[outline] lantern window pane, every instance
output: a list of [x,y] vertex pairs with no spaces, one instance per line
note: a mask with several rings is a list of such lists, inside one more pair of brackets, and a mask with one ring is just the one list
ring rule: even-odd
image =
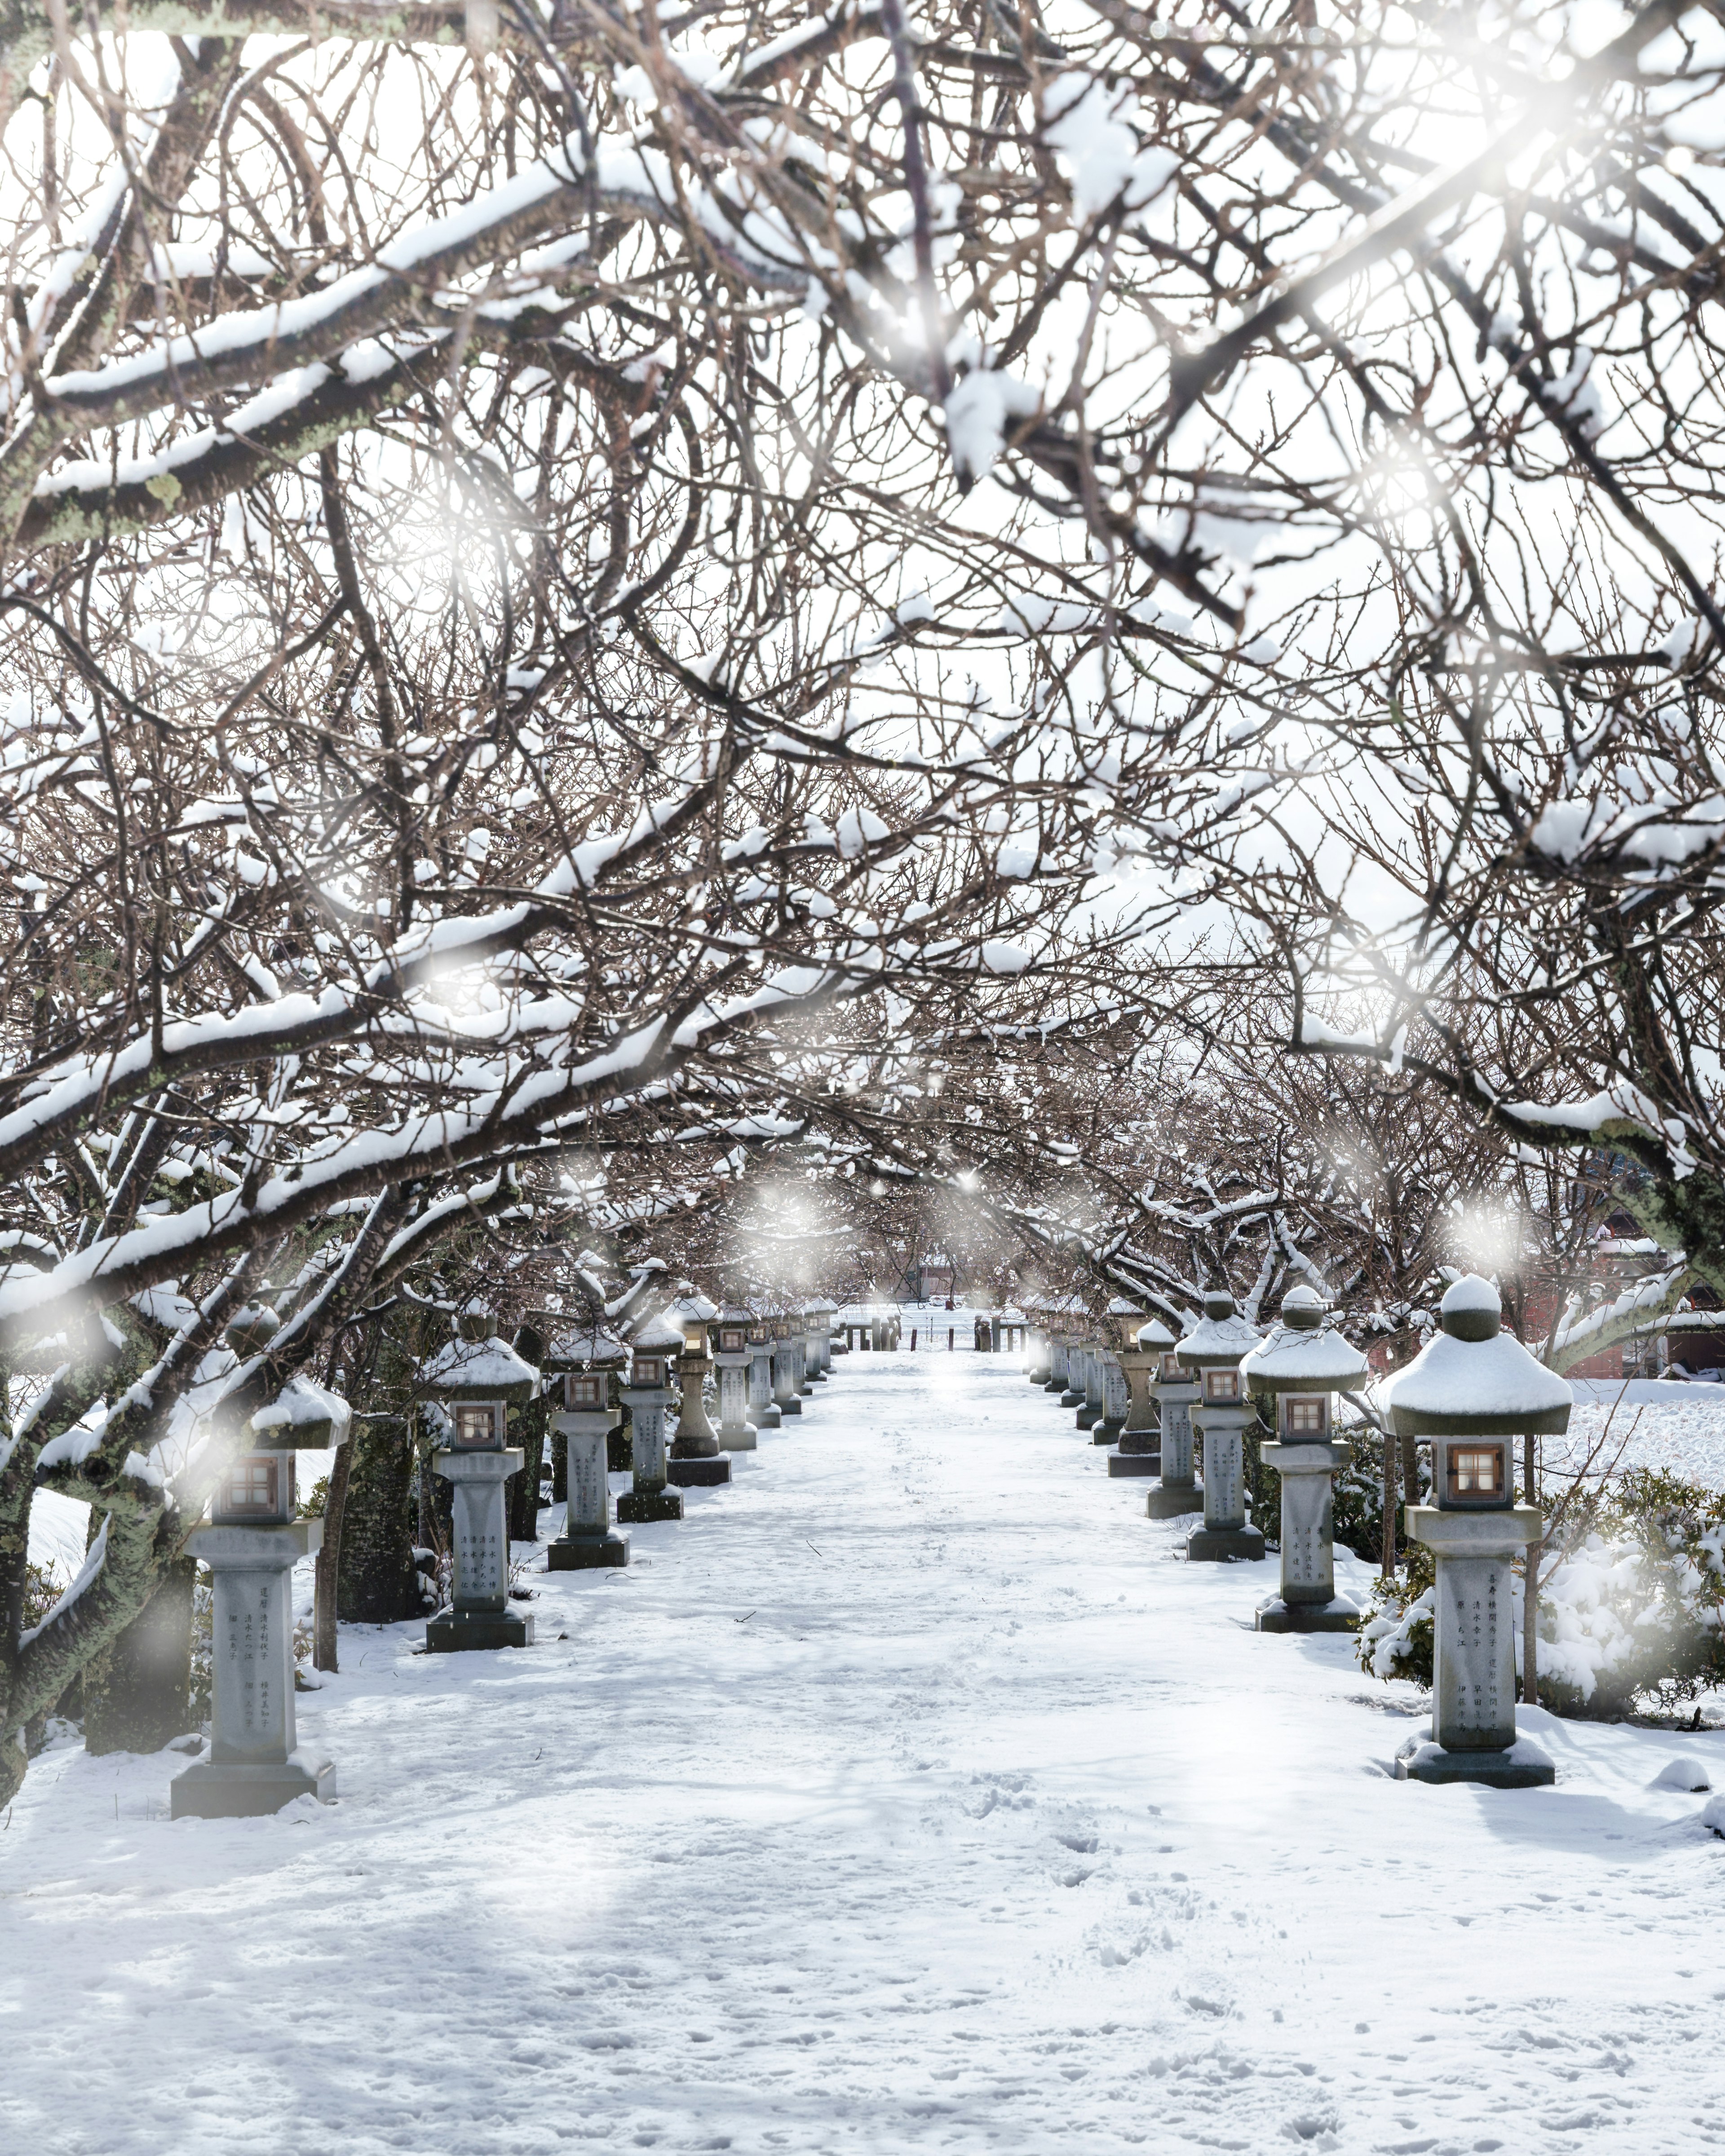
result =
[[600,1379],[597,1375],[572,1374],[566,1379],[566,1397],[567,1405],[572,1408],[596,1407],[600,1404]]
[[235,1462],[224,1481],[220,1507],[225,1513],[258,1516],[275,1516],[280,1510],[280,1460],[275,1455],[251,1455]]
[[459,1403],[454,1409],[455,1441],[458,1446],[468,1448],[485,1447],[501,1440],[501,1419],[502,1412],[501,1403]]
[[638,1384],[645,1387],[657,1386],[661,1381],[661,1365],[659,1358],[653,1357],[637,1358],[635,1367],[635,1378]]
[[1321,1399],[1296,1397],[1288,1399],[1286,1404],[1286,1428],[1291,1434],[1322,1434],[1327,1425],[1327,1402]]
[[1449,1487],[1451,1496],[1501,1497],[1504,1488],[1504,1453],[1502,1445],[1451,1446],[1449,1451]]
[[1237,1397],[1238,1373],[1231,1370],[1213,1369],[1205,1372],[1205,1385],[1206,1397],[1212,1401],[1229,1400]]
[[1160,1373],[1162,1380],[1165,1382],[1179,1382],[1183,1374],[1177,1358],[1172,1353],[1164,1355],[1161,1359]]

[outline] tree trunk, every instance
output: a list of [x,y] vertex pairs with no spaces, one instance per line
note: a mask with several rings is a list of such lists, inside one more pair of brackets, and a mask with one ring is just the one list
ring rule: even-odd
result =
[[404,1413],[355,1417],[355,1433],[346,1449],[352,1455],[337,1564],[339,1617],[347,1622],[389,1623],[420,1614],[409,1525],[409,1496],[415,1458],[409,1419]]
[[540,1481],[548,1417],[547,1403],[541,1398],[527,1404],[520,1409],[509,1430],[509,1443],[520,1445],[524,1453],[524,1466],[509,1485],[510,1536],[514,1542],[536,1542]]
[[1396,1568],[1397,1550],[1398,1471],[1398,1440],[1387,1432],[1383,1438],[1383,1480],[1381,1575],[1387,1583],[1394,1578]]
[[165,1567],[160,1584],[138,1615],[90,1661],[83,1672],[85,1743],[90,1753],[155,1753],[188,1729],[195,1560],[187,1557]]
[[327,1482],[322,1544],[316,1561],[313,1663],[317,1671],[338,1672],[338,1636],[337,1625],[341,1549],[352,1446],[351,1440],[337,1448]]
[[1418,1440],[1410,1436],[1400,1439],[1401,1494],[1404,1503],[1418,1503],[1420,1496]]
[[[1525,1547],[1522,1656],[1522,1700],[1527,1704],[1538,1704],[1538,1619],[1540,1543],[1531,1543]],[[1530,1434],[1524,1437],[1523,1502],[1530,1505],[1537,1504],[1537,1439]]]

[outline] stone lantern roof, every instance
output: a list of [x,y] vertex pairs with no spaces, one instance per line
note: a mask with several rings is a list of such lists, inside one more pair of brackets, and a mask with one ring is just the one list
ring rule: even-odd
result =
[[499,1336],[480,1338],[457,1337],[422,1363],[418,1370],[421,1383],[454,1399],[503,1400],[511,1404],[521,1404],[532,1399],[537,1390],[540,1372]]
[[1177,1358],[1183,1368],[1200,1370],[1213,1368],[1237,1368],[1245,1355],[1257,1346],[1260,1337],[1256,1328],[1237,1312],[1231,1294],[1226,1289],[1212,1289],[1204,1294],[1204,1317],[1176,1346]]
[[1310,1285],[1301,1284],[1289,1291],[1282,1303],[1281,1321],[1240,1363],[1241,1376],[1250,1390],[1263,1393],[1355,1391],[1362,1386],[1368,1373],[1368,1359],[1337,1332],[1323,1327],[1325,1307],[1322,1299]]
[[634,1332],[632,1341],[633,1348],[639,1353],[674,1354],[681,1353],[685,1344],[685,1332],[667,1313],[662,1313],[644,1321]]
[[603,1327],[566,1318],[547,1320],[543,1328],[545,1340],[544,1366],[561,1369],[620,1365],[627,1358],[627,1348],[621,1339]]
[[1472,1274],[1452,1284],[1440,1305],[1443,1329],[1409,1366],[1389,1378],[1384,1390],[1393,1428],[1397,1435],[1452,1437],[1560,1434],[1567,1429],[1574,1398],[1568,1383],[1535,1358],[1513,1335],[1501,1329],[1502,1301],[1492,1284]]
[[837,1312],[838,1306],[830,1300],[823,1296],[805,1304],[805,1315],[813,1317],[830,1317]]
[[1159,1319],[1153,1318],[1138,1328],[1137,1340],[1139,1349],[1159,1354],[1172,1351],[1176,1346],[1176,1337],[1170,1328]]
[[704,1325],[718,1317],[718,1307],[697,1291],[691,1290],[671,1305],[667,1313],[673,1320],[684,1325]]
[[249,1426],[259,1450],[324,1450],[345,1444],[351,1428],[350,1403],[308,1377],[296,1375],[283,1388],[275,1400],[253,1414]]

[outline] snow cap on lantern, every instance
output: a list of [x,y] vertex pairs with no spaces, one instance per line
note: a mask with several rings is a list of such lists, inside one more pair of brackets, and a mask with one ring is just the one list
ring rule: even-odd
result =
[[1453,1282],[1440,1304],[1442,1328],[1412,1363],[1389,1379],[1384,1392],[1396,1435],[1412,1437],[1563,1433],[1567,1429],[1573,1399],[1569,1385],[1501,1327],[1502,1305],[1497,1288],[1476,1274]]
[[1206,1399],[1216,1402],[1239,1397],[1239,1368],[1243,1357],[1258,1344],[1260,1336],[1255,1327],[1237,1312],[1231,1293],[1224,1287],[1208,1289],[1204,1298],[1204,1317],[1175,1347],[1178,1366],[1198,1377]]
[[1368,1358],[1335,1330],[1324,1328],[1326,1306],[1321,1295],[1308,1283],[1300,1283],[1284,1296],[1280,1322],[1245,1358],[1240,1365],[1241,1380],[1249,1394],[1268,1397],[1276,1407],[1278,1426],[1286,1437],[1317,1440],[1327,1434],[1330,1399],[1335,1393],[1360,1390],[1368,1374]]

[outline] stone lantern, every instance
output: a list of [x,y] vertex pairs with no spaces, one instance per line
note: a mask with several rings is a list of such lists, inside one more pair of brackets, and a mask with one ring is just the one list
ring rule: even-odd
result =
[[633,1488],[618,1501],[619,1521],[633,1524],[683,1518],[684,1505],[680,1490],[670,1486],[665,1414],[670,1399],[673,1365],[686,1343],[683,1330],[664,1316],[648,1319],[635,1332],[632,1345],[630,1381],[622,1394],[631,1412],[633,1428]]
[[567,1503],[563,1532],[547,1544],[547,1570],[583,1569],[624,1566],[629,1563],[629,1537],[613,1528],[608,1481],[610,1436],[619,1419],[618,1374],[628,1354],[623,1342],[602,1329],[566,1324],[560,1327],[547,1325],[543,1378],[552,1406],[552,1429],[565,1442]]
[[771,1319],[771,1376],[773,1402],[782,1415],[800,1415],[803,1409],[795,1382],[794,1348],[798,1323],[791,1312],[781,1311]]
[[[186,1552],[209,1567],[213,1578],[211,1753],[175,1777],[170,1786],[171,1817],[223,1818],[271,1814],[303,1794],[329,1802],[336,1794],[335,1766],[296,1748],[292,1570],[295,1563],[321,1548],[323,1522],[296,1519],[295,1451],[326,1450],[347,1441],[350,1423],[348,1404],[306,1378],[295,1378],[246,1424],[241,1441],[250,1448],[229,1462],[211,1496],[210,1522],[187,1537]],[[243,1313],[228,1329],[228,1342],[242,1358],[260,1353],[278,1327],[273,1312],[257,1308]]]
[[805,1306],[790,1312],[791,1327],[792,1382],[793,1389],[800,1399],[813,1396],[813,1388],[809,1348],[809,1320]]
[[668,1479],[675,1487],[718,1486],[730,1483],[732,1468],[706,1414],[704,1394],[706,1376],[712,1366],[708,1353],[708,1320],[717,1317],[716,1307],[703,1297],[685,1297],[667,1316],[671,1323],[681,1325],[684,1350],[675,1360],[680,1396],[676,1435],[669,1451]]
[[828,1381],[831,1336],[831,1322],[838,1306],[824,1296],[809,1302],[805,1307],[806,1336],[805,1349],[807,1376],[812,1384]]
[[752,1315],[748,1333],[749,1363],[747,1417],[755,1430],[781,1428],[782,1416],[773,1394],[773,1337],[770,1323],[765,1315],[757,1312]]
[[1085,1313],[1076,1300],[1069,1297],[1062,1327],[1065,1353],[1062,1358],[1064,1384],[1058,1403],[1062,1409],[1081,1409],[1086,1402],[1084,1334]]
[[1281,1323],[1244,1358],[1241,1378],[1275,1437],[1261,1445],[1261,1458],[1281,1477],[1280,1594],[1260,1604],[1255,1617],[1255,1630],[1269,1632],[1348,1631],[1356,1628],[1361,1612],[1353,1601],[1335,1595],[1332,1535],[1332,1476],[1348,1460],[1348,1447],[1333,1436],[1333,1401],[1338,1393],[1359,1391],[1369,1374],[1366,1358],[1337,1332],[1324,1329],[1325,1304],[1315,1289],[1301,1283],[1283,1297]]
[[1125,1298],[1112,1299],[1098,1327],[1096,1368],[1101,1394],[1101,1413],[1091,1429],[1094,1445],[1114,1446],[1124,1426],[1130,1410],[1129,1387],[1118,1352],[1132,1339],[1146,1314]]
[[1086,1317],[1084,1322],[1084,1332],[1076,1348],[1069,1355],[1069,1370],[1071,1374],[1070,1389],[1080,1395],[1074,1421],[1080,1430],[1089,1431],[1102,1414],[1101,1343],[1096,1337],[1096,1322]]
[[1384,1388],[1393,1430],[1397,1436],[1430,1440],[1434,1505],[1405,1507],[1408,1534],[1433,1551],[1436,1563],[1434,1712],[1430,1739],[1414,1739],[1398,1758],[1398,1777],[1430,1782],[1476,1781],[1501,1788],[1541,1786],[1554,1781],[1553,1764],[1538,1747],[1516,1736],[1512,1558],[1540,1540],[1543,1522],[1538,1507],[1513,1503],[1512,1440],[1516,1435],[1559,1435],[1567,1430],[1573,1400],[1569,1386],[1501,1327],[1501,1298],[1489,1281],[1471,1275],[1451,1285],[1440,1306],[1443,1331]]
[[1046,1389],[1051,1376],[1051,1346],[1045,1311],[1034,1305],[1027,1317],[1026,1347],[1026,1378],[1034,1388]]
[[742,1306],[732,1302],[721,1310],[712,1330],[717,1343],[714,1359],[717,1368],[720,1414],[718,1445],[728,1453],[757,1450],[757,1434],[746,1418],[751,1353],[750,1344],[751,1313]]
[[1190,1409],[1194,1430],[1204,1443],[1204,1523],[1189,1534],[1186,1554],[1190,1561],[1260,1560],[1266,1553],[1263,1534],[1246,1522],[1242,1455],[1245,1430],[1251,1414],[1242,1392],[1240,1364],[1260,1338],[1255,1328],[1236,1312],[1232,1296],[1224,1289],[1213,1289],[1205,1294],[1204,1319],[1175,1348],[1177,1362],[1196,1378],[1199,1395]]
[[[1127,1390],[1128,1411],[1107,1466],[1111,1478],[1148,1476],[1159,1473],[1161,1454],[1156,1404],[1150,1390],[1163,1350],[1171,1353],[1175,1342],[1168,1329],[1152,1322],[1126,1328],[1127,1342],[1117,1352],[1116,1358]],[[1162,1348],[1149,1337],[1153,1331],[1160,1335]]]
[[507,1445],[507,1413],[536,1397],[541,1373],[493,1332],[491,1313],[475,1303],[460,1313],[457,1337],[420,1367],[420,1384],[446,1409],[452,1442],[433,1456],[434,1471],[451,1483],[454,1575],[452,1607],[432,1618],[426,1630],[428,1653],[527,1645],[533,1639],[533,1619],[511,1611],[508,1601],[510,1546],[505,1484],[523,1465],[524,1453]]
[[1175,1334],[1158,1320],[1140,1328],[1139,1345],[1156,1358],[1150,1390],[1157,1407],[1160,1470],[1159,1486],[1147,1493],[1147,1514],[1153,1518],[1175,1517],[1201,1510],[1204,1501],[1195,1482],[1191,1410],[1199,1396],[1199,1384],[1178,1362]]
[[1067,1404],[1066,1397],[1070,1386],[1070,1368],[1069,1358],[1070,1342],[1065,1311],[1060,1309],[1051,1313],[1049,1336],[1049,1375],[1044,1389],[1055,1397],[1061,1406]]

